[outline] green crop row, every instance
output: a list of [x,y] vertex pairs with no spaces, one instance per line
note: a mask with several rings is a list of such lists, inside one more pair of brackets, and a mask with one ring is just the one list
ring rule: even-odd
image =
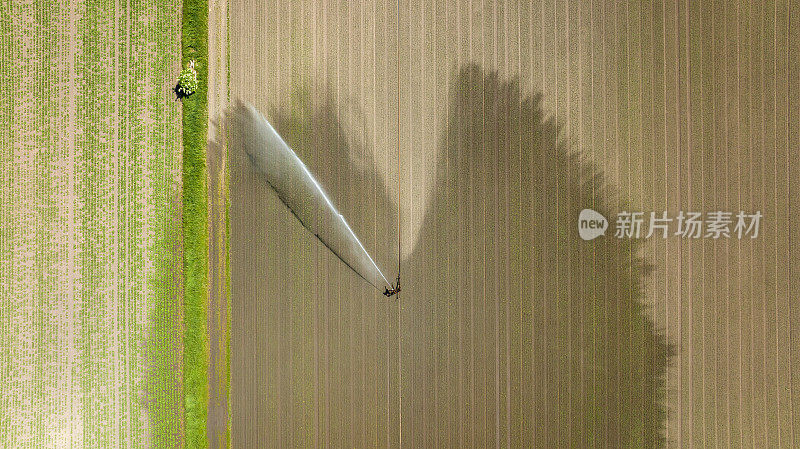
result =
[[184,283],[185,287],[184,306],[185,331],[184,338],[184,398],[186,418],[186,448],[203,448],[208,446],[206,427],[207,418],[209,345],[207,327],[208,275],[208,244],[206,159],[208,112],[207,102],[208,58],[208,0],[184,0],[182,18],[182,55],[184,67],[191,60],[195,61],[199,83],[197,92],[183,101],[183,214],[184,252]]
[[0,447],[173,447],[184,435],[181,391],[182,307],[179,109],[168,86],[178,72],[179,0],[121,3],[106,0],[99,2],[0,2],[0,219],[0,361]]

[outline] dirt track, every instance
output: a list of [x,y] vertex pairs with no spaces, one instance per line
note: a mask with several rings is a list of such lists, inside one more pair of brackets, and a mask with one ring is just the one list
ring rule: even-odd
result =
[[208,439],[211,448],[228,448],[229,412],[229,397],[228,393],[229,359],[228,345],[229,333],[228,271],[227,262],[228,241],[227,236],[227,145],[224,126],[224,114],[228,99],[227,49],[228,45],[227,24],[228,5],[226,0],[211,0],[209,4],[209,93],[208,97],[209,129],[207,157],[209,222],[209,297],[207,327],[209,334],[209,398],[207,423]]

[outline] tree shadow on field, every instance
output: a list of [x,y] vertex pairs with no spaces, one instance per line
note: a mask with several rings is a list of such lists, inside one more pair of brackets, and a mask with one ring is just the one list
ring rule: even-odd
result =
[[[234,292],[232,308],[243,316],[239,332],[263,335],[263,330],[246,330],[260,319],[254,304],[265,305],[264,323],[275,347],[259,361],[264,367],[247,367],[253,360],[234,355],[233,383],[239,371],[262,372],[266,378],[241,381],[281,392],[291,402],[291,384],[275,384],[289,339],[307,345],[312,333],[321,347],[300,349],[317,355],[318,373],[349,372],[351,364],[365,363],[364,385],[377,385],[375,395],[390,409],[377,412],[376,434],[388,433],[395,444],[398,428],[407,447],[427,447],[433,440],[450,447],[480,447],[496,439],[511,447],[595,447],[652,448],[664,446],[664,376],[672,348],[646,315],[642,292],[644,278],[652,269],[637,254],[638,242],[607,236],[584,242],[577,233],[577,216],[583,208],[595,209],[607,217],[615,216],[613,190],[605,185],[599,170],[568,149],[559,123],[542,112],[541,95],[523,96],[517,80],[505,81],[473,64],[459,69],[451,79],[447,122],[440,138],[436,180],[413,252],[404,259],[401,318],[390,315],[398,309],[393,300],[361,296],[359,287],[333,285],[350,278],[330,276],[328,285],[313,292],[320,324],[283,333],[285,322],[305,323],[290,307],[310,292],[279,290],[242,305]],[[390,229],[396,218],[393,202],[366,160],[361,176],[354,176],[353,151],[369,159],[371,153],[342,142],[345,132],[330,101],[314,109],[306,94],[298,107],[269,117],[276,129],[309,165],[334,198],[369,196],[365,204],[343,204],[341,210],[358,232]],[[335,418],[352,398],[346,374],[342,382],[313,382],[330,404],[313,413],[320,437],[346,433],[352,426]],[[231,243],[236,248],[237,231],[273,218],[253,218],[264,208],[234,203],[251,201],[256,195],[235,192],[237,175],[231,163]],[[279,252],[258,263],[231,256],[232,290],[249,269],[257,276],[289,257],[303,257],[281,247]],[[283,428],[301,428],[302,422],[284,422],[307,415],[299,412],[259,427],[258,415],[280,407],[270,403],[255,406],[253,429],[266,442]],[[393,384],[398,369],[402,371],[402,427],[397,425]],[[368,350],[347,340],[349,325],[363,326]],[[366,248],[377,247],[380,266],[397,254],[366,238]],[[399,369],[397,349],[397,321],[402,342]],[[335,305],[326,295],[335,291],[339,296]],[[352,275],[352,285],[365,284]],[[253,285],[254,296],[264,289]],[[362,210],[379,210],[375,216]]]
[[[665,371],[672,349],[647,316],[642,301],[643,278],[652,270],[637,254],[639,244],[633,239],[617,239],[610,235],[586,242],[577,235],[577,216],[582,209],[591,208],[610,218],[616,214],[609,206],[614,197],[598,170],[567,148],[560,123],[543,115],[541,94],[523,97],[517,80],[502,81],[496,73],[487,73],[475,64],[461,68],[451,83],[448,123],[440,144],[436,191],[426,213],[420,237],[407,265],[422,279],[405,279],[405,308],[423,313],[417,329],[407,335],[409,339],[435,343],[429,355],[445,353],[454,346],[459,348],[462,365],[485,371],[474,376],[460,374],[460,384],[484,390],[477,400],[493,410],[495,358],[504,356],[502,346],[509,348],[508,383],[499,382],[510,390],[509,422],[523,422],[520,429],[509,429],[508,440],[517,447],[662,447],[665,443],[662,431],[666,416],[664,382]],[[461,325],[461,332],[448,334],[436,328],[444,323]],[[420,377],[437,374],[428,369]]]

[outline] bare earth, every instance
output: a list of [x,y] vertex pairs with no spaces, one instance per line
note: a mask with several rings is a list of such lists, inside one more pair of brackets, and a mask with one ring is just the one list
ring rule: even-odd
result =
[[227,253],[228,238],[226,226],[227,202],[227,145],[224,126],[224,112],[228,102],[227,69],[227,0],[211,0],[209,4],[209,127],[209,141],[207,157],[209,222],[209,300],[207,328],[209,333],[210,346],[208,418],[207,422],[208,440],[211,448],[228,448],[229,412],[228,380],[229,360],[228,342],[229,336],[229,317]]
[[[395,303],[364,287],[317,246],[245,165],[236,167],[236,147],[231,144],[231,394],[233,446],[420,447],[797,447],[800,436],[800,347],[800,310],[792,295],[799,290],[800,229],[790,211],[800,210],[796,189],[800,152],[800,58],[800,27],[790,26],[800,11],[800,2],[748,3],[733,0],[713,2],[465,1],[400,3],[399,36],[396,3],[230,0],[231,95],[252,102],[271,120],[317,176],[381,267],[391,273],[397,262],[397,179],[400,183],[404,292]],[[613,214],[622,210],[651,212],[760,210],[766,217],[757,240],[656,238],[630,243],[610,237],[587,244],[577,237],[575,218],[583,206]]]

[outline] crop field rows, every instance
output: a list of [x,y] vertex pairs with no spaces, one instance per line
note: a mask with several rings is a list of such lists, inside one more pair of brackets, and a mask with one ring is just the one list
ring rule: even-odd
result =
[[[292,1],[230,0],[230,96],[255,104],[304,161],[391,280],[399,234],[402,241],[403,293],[388,301],[335,259],[308,234],[264,182],[243,164],[242,150],[230,144],[231,399],[233,444],[248,447],[278,446],[367,447],[800,447],[800,352],[797,348],[800,312],[797,305],[800,228],[792,211],[800,210],[800,164],[790,163],[800,157],[800,0],[703,2],[656,0],[641,2],[573,1]],[[675,216],[681,211],[763,212],[762,232],[756,239],[602,238],[586,243],[577,234],[575,219],[585,206],[611,217],[624,210]]]
[[182,286],[180,109],[171,92],[180,61],[180,2],[176,0],[79,2],[5,1],[0,2],[0,221],[0,424],[0,447],[173,447],[182,439]]

